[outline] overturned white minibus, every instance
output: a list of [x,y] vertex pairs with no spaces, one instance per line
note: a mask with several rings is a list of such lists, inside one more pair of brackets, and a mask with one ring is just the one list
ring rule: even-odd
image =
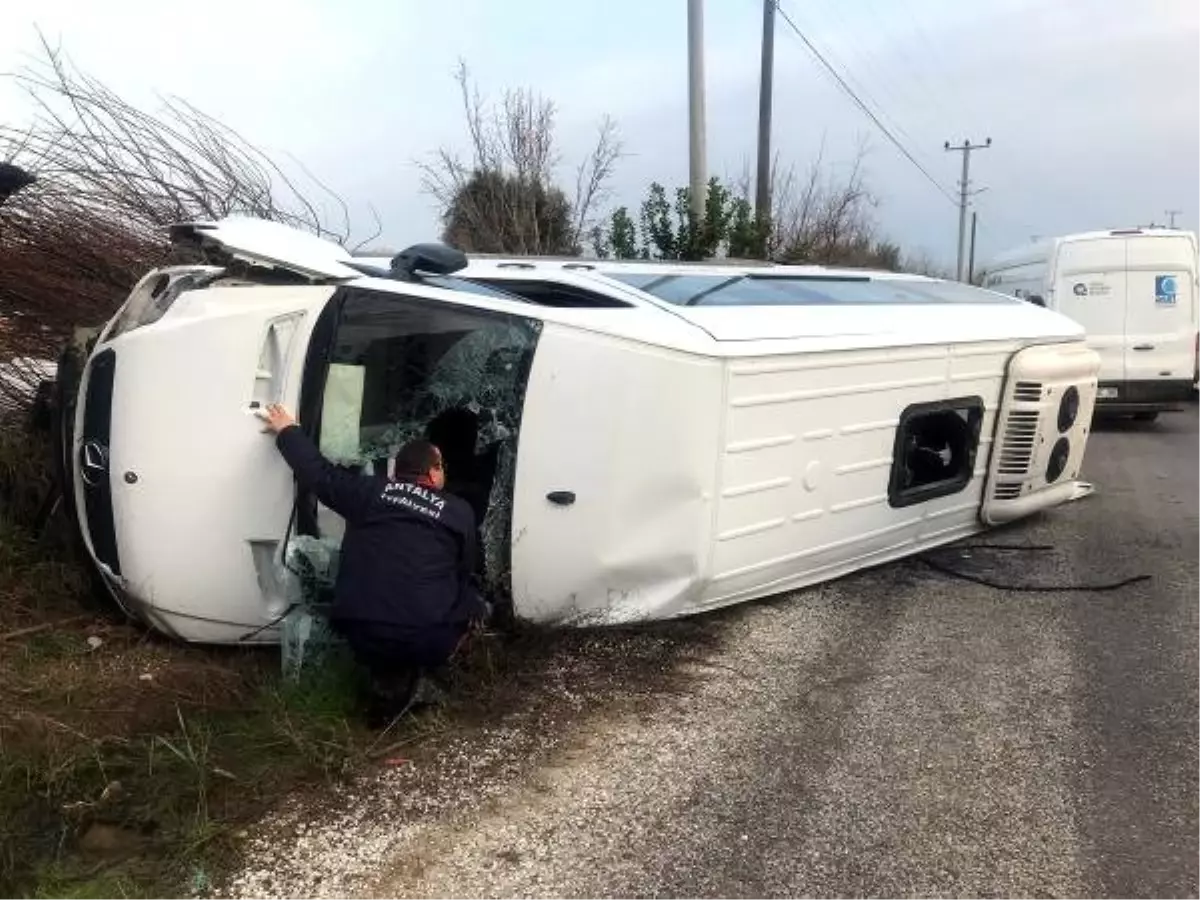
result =
[[202,248],[209,264],[161,269],[146,276],[89,350],[68,443],[75,510],[86,546],[114,597],[130,614],[175,637],[200,642],[277,641],[280,621],[298,598],[289,546],[336,548],[341,522],[312,498],[301,494],[254,413],[268,402],[284,402],[333,460],[382,472],[401,442],[427,434],[444,449],[450,488],[472,503],[480,523],[488,589],[523,619],[562,623],[615,623],[679,616],[786,591],[929,548],[1065,501],[1076,491],[1095,401],[1099,361],[1077,325],[1059,314],[989,291],[915,276],[810,267],[464,258],[441,246],[412,248],[390,262],[356,259],[340,247],[268,222],[230,219],[176,227],[173,239]]

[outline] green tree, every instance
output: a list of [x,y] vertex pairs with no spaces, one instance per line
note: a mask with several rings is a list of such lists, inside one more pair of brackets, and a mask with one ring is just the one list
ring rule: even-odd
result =
[[647,198],[641,206],[642,258],[667,259],[678,259],[677,239],[676,232],[671,220],[671,209],[666,197],[666,192],[661,184],[655,182],[650,185]]
[[630,216],[626,207],[622,206],[615,210],[611,216],[608,237],[613,257],[619,259],[633,259],[639,256],[636,225]]
[[[740,209],[739,203],[716,177],[708,185],[702,218],[694,222],[691,215],[691,192],[686,186],[676,189],[673,203],[668,201],[666,189],[659,183],[652,183],[641,206],[640,223],[640,257],[647,259],[676,260],[702,260],[711,258],[727,251],[731,225]],[[613,213],[607,236],[617,258],[633,258],[639,235],[632,219],[624,207]]]
[[767,259],[767,242],[772,229],[770,220],[763,222],[759,221],[749,200],[744,197],[736,197],[732,202],[731,213],[728,236],[728,254],[730,258],[751,259]]
[[770,212],[761,220],[751,202],[751,180],[748,172],[732,186],[716,178],[709,180],[702,218],[693,222],[690,205],[690,188],[676,188],[671,194],[657,181],[648,187],[636,226],[624,206],[610,216],[606,227],[592,232],[596,252],[622,259],[703,260],[718,257],[772,260],[778,262],[898,270],[906,266],[899,244],[877,235],[873,214],[877,201],[867,186],[863,164],[866,149],[862,146],[847,166],[830,167],[820,154],[803,175],[798,175],[795,167],[772,166]]

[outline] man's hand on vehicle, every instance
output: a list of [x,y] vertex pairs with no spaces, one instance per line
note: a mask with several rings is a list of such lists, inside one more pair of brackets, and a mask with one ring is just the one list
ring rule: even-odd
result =
[[269,404],[265,409],[259,411],[259,417],[263,419],[265,423],[264,432],[277,435],[288,427],[298,424],[294,418],[287,409],[280,404]]

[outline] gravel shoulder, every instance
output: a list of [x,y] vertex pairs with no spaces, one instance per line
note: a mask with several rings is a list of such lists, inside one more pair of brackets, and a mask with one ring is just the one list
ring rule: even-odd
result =
[[[1095,433],[1087,464],[1097,495],[970,543],[1051,546],[1039,552],[950,547],[934,557],[943,566],[1000,583],[1083,586],[1149,573],[1151,580],[1112,591],[1002,591],[948,576],[917,561],[899,563],[770,602],[752,605],[655,633],[596,637],[607,659],[601,679],[583,647],[565,654],[530,691],[530,708],[432,748],[428,756],[347,789],[328,822],[299,809],[279,815],[253,852],[235,893],[490,896],[1012,895],[1193,896],[1197,894],[1197,428],[1194,408],[1151,427],[1114,426]],[[253,871],[255,854],[291,861],[282,867]]]

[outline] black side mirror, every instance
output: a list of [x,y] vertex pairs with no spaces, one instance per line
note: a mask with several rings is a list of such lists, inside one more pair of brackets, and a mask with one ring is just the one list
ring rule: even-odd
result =
[[436,275],[447,275],[465,268],[468,264],[468,259],[462,251],[445,244],[435,243],[425,243],[411,246],[397,254],[391,261],[391,277],[407,281],[414,280],[418,271]]
[[1041,307],[1045,307],[1045,302],[1043,296],[1034,294],[1026,297],[1027,301],[1033,304]]

